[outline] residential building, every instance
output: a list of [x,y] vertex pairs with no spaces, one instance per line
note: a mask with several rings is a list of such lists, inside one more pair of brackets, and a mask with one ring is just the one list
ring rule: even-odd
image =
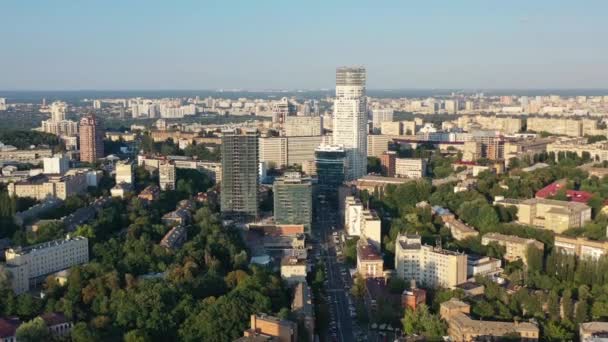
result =
[[511,262],[513,261],[520,260],[527,265],[527,254],[529,248],[535,248],[541,251],[544,251],[544,244],[533,239],[527,239],[512,235],[506,235],[498,233],[488,233],[482,236],[481,244],[485,246],[491,243],[496,243],[501,246],[505,247],[505,252],[504,259]]
[[395,266],[398,277],[405,280],[414,280],[418,283],[424,284],[431,287],[440,287],[453,288],[467,280],[467,256],[466,254],[445,250],[440,247],[435,247],[422,244],[420,236],[399,234],[395,246]]
[[414,179],[423,178],[426,174],[426,160],[418,158],[396,158],[395,163],[395,175],[398,177],[405,177]]
[[526,322],[512,322],[490,321],[477,320],[470,317],[470,305],[455,298],[445,302],[440,305],[440,317],[448,323],[448,334],[452,341],[457,342],[470,342],[484,340],[500,340],[502,337],[517,334],[520,336],[521,341],[537,341],[539,338],[539,328],[534,324]]
[[608,322],[593,321],[591,322],[585,322],[579,324],[579,338],[581,342],[595,342],[606,341],[608,338]]
[[591,220],[591,208],[587,205],[583,203],[554,200],[539,198],[535,198],[523,200],[499,198],[495,200],[495,205],[512,206],[517,207],[517,222],[544,228],[559,234],[568,229],[582,227],[587,221]]
[[555,250],[564,253],[574,255],[582,259],[589,259],[596,260],[608,253],[608,241],[600,241],[592,240],[582,237],[570,237],[562,235],[555,235]]
[[344,148],[337,146],[329,146],[326,145],[318,147],[315,151],[315,160],[319,194],[324,196],[329,200],[329,204],[334,202],[330,199],[337,199],[338,188],[341,186],[345,179],[345,158],[346,154]]
[[288,165],[302,165],[310,161],[314,161],[315,151],[323,142],[323,136],[301,136],[297,137],[287,137],[287,161]]
[[401,298],[402,304],[402,308],[410,308],[414,310],[421,305],[426,303],[426,290],[417,288],[415,280],[411,280],[410,284],[410,288],[403,291]]
[[302,224],[305,228],[305,232],[311,234],[312,214],[313,210],[312,205],[312,182],[310,178],[302,176],[299,172],[286,172],[283,177],[276,179],[273,185],[274,207],[274,214],[275,222],[279,224]]
[[379,278],[384,276],[383,269],[383,259],[378,249],[368,240],[363,235],[357,243],[357,271],[363,278]]
[[160,246],[170,250],[176,250],[182,247],[185,242],[186,242],[187,238],[187,229],[181,225],[177,225],[169,230],[164,236],[160,242]]
[[580,157],[586,156],[597,162],[602,162],[608,160],[608,142],[602,141],[590,144],[586,144],[586,138],[559,140],[552,143],[548,144],[546,149],[548,153],[553,153],[557,156],[560,152],[574,152]]
[[389,145],[392,140],[391,136],[380,134],[381,135],[375,134],[377,135],[367,135],[367,157],[375,157],[380,158],[383,154],[389,150]]
[[375,132],[379,132],[381,129],[381,124],[384,122],[392,122],[393,120],[394,110],[391,108],[374,108],[370,110],[372,121],[372,127]]
[[340,145],[345,149],[346,159],[345,180],[353,180],[365,175],[367,171],[367,104],[365,87],[366,79],[366,70],[362,67],[341,67],[336,69],[336,97],[334,103],[333,134],[333,144]]
[[76,171],[72,173],[63,175],[44,175],[42,174],[19,181],[7,184],[7,188],[9,195],[19,197],[31,197],[39,200],[43,200],[50,196],[64,200],[73,195],[84,193],[87,189],[87,172]]
[[[386,121],[388,122],[381,122],[380,125],[380,131],[383,135],[394,136],[399,136],[404,134],[403,126],[402,122],[396,121],[395,122],[391,121]],[[416,132],[414,132],[410,134],[414,134]]]
[[382,169],[382,175],[388,177],[395,177],[396,165],[396,161],[397,153],[394,151],[385,151],[380,157],[380,161]]
[[47,157],[43,159],[43,174],[55,174],[62,175],[66,173],[69,169],[69,160],[65,155],[61,154],[56,154],[51,157]]
[[527,120],[527,130],[537,132],[546,132],[557,135],[563,135],[575,137],[583,136],[583,123],[581,120],[556,118],[529,117]]
[[55,312],[46,312],[39,316],[44,322],[52,335],[57,338],[67,338],[70,334],[73,327],[72,321],[67,318],[63,313]]
[[479,232],[458,219],[455,219],[444,222],[445,226],[449,229],[452,235],[455,240],[463,240],[469,238],[473,238],[478,236]]
[[184,208],[178,208],[173,211],[166,213],[162,218],[162,222],[166,225],[170,226],[181,225],[186,225],[191,222],[192,217],[190,211]]
[[591,198],[592,194],[588,192],[566,189],[565,188],[567,181],[568,180],[564,179],[559,181],[554,182],[536,192],[535,198],[540,198],[545,199],[551,197],[556,196],[560,190],[564,190],[565,194],[569,201],[575,202],[582,203],[586,204]]
[[280,169],[288,165],[287,158],[287,137],[260,137],[259,140],[259,158],[260,162],[266,162],[270,165]]
[[306,260],[294,255],[289,255],[282,258],[280,268],[281,277],[286,281],[288,285],[292,286],[302,282],[306,282],[307,269],[308,269]]
[[373,245],[380,252],[381,240],[381,221],[375,212],[365,209],[364,208],[360,201],[352,196],[347,196],[345,199],[344,214],[344,226],[349,236],[362,236],[368,239],[369,243]]
[[298,342],[298,337],[297,324],[293,322],[264,314],[258,315],[251,315],[251,327],[244,332],[244,337],[251,337],[258,336],[275,338],[271,341],[282,342]]
[[103,144],[104,130],[100,120],[94,115],[87,115],[80,120],[79,129],[80,133],[80,160],[84,162],[94,163],[99,159],[104,157],[104,146]]
[[36,164],[40,163],[41,159],[45,158],[49,158],[53,156],[53,153],[51,149],[36,148],[34,149],[19,150],[14,147],[9,147],[5,145],[0,149],[0,163],[13,162],[25,163]]
[[74,136],[78,134],[78,125],[75,121],[66,120],[67,106],[66,102],[56,101],[50,105],[51,117],[49,120],[45,120],[41,122],[41,126],[40,130],[44,132],[54,134],[60,136]]
[[298,320],[305,327],[308,334],[308,342],[313,342],[315,335],[315,321],[314,306],[312,296],[312,292],[309,286],[304,282],[299,282],[294,289],[294,296],[291,307],[292,314],[293,312]]
[[470,279],[477,275],[486,276],[494,276],[500,274],[502,271],[501,264],[501,260],[493,258],[486,256],[482,256],[471,254],[467,255],[467,275]]
[[116,184],[124,183],[127,184],[134,184],[134,180],[133,163],[129,160],[125,161],[120,161],[116,163],[115,172],[115,180]]
[[80,236],[76,237],[70,237],[69,235],[64,239],[60,239],[26,247],[22,247],[10,248],[5,251],[6,264],[7,270],[12,274],[12,286],[15,293],[20,294],[28,291],[31,285],[38,284],[44,281],[45,277],[53,273],[81,264],[88,262],[89,258],[88,239]]
[[176,178],[176,167],[174,162],[170,161],[160,162],[158,170],[159,170],[159,187],[162,191],[175,190]]
[[388,185],[394,185],[396,186],[410,182],[416,180],[404,178],[387,177],[371,175],[367,175],[353,182],[357,190],[360,191],[366,190],[372,193],[377,193],[381,197],[384,191]]
[[318,136],[322,135],[323,131],[323,121],[321,116],[287,116],[285,120],[284,126],[285,136],[289,137],[308,136]]
[[259,132],[255,129],[232,129],[222,131],[222,142],[221,146],[222,168],[221,209],[222,214],[226,216],[245,218],[258,218],[258,196],[259,181],[258,174],[259,158],[258,153],[259,139]]
[[17,342],[16,335],[16,331],[22,323],[20,319],[16,317],[6,317],[8,318],[0,317],[0,342]]
[[158,199],[160,195],[160,189],[158,186],[154,185],[150,185],[148,186],[142,190],[138,196],[139,199],[150,202],[154,201]]

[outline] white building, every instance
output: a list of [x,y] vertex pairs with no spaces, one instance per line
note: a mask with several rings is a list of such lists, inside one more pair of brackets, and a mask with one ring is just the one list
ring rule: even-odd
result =
[[374,132],[379,132],[381,128],[382,122],[392,122],[394,115],[394,110],[391,108],[375,108],[371,109],[372,125]]
[[333,132],[333,144],[345,146],[346,154],[346,172],[345,176],[346,180],[358,179],[367,173],[367,106],[365,86],[366,80],[366,72],[364,67],[339,67],[336,72],[336,97],[334,103]]
[[116,184],[124,183],[129,184],[133,184],[134,179],[133,170],[133,163],[128,160],[126,161],[119,161],[116,165],[116,169],[115,180]]
[[360,201],[352,196],[347,196],[345,199],[344,216],[344,226],[349,236],[361,236],[366,237],[369,242],[377,251],[381,251],[381,221],[375,213],[369,210],[365,209]]
[[173,190],[175,189],[176,175],[176,169],[175,164],[169,162],[159,163],[159,186],[162,191]]
[[66,120],[67,107],[68,107],[66,103],[61,101],[56,101],[52,103],[50,108],[51,112],[51,120],[55,122]]
[[397,158],[395,162],[395,175],[398,177],[404,177],[416,179],[424,177],[426,173],[426,160],[418,158]]
[[452,288],[467,281],[467,256],[466,254],[445,250],[440,248],[422,244],[420,236],[399,234],[395,244],[395,267],[398,277],[407,281],[414,279],[418,283],[431,287],[439,287]]
[[65,155],[61,154],[56,154],[52,157],[43,158],[43,174],[57,174],[62,175],[66,173],[69,169],[69,160]]
[[5,111],[7,109],[6,100],[5,98],[0,98],[0,111]]
[[30,286],[43,282],[48,275],[89,261],[88,239],[80,236],[76,237],[70,237],[69,235],[64,239],[55,240],[36,245],[25,247],[9,248],[5,253],[7,270],[11,273],[13,290],[18,294],[29,291]]

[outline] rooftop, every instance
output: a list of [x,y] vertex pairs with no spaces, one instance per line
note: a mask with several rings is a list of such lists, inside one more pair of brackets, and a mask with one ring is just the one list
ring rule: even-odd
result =
[[69,235],[64,239],[59,239],[46,242],[30,246],[24,247],[18,247],[8,250],[13,252],[16,254],[22,255],[48,248],[59,246],[65,244],[69,242],[80,240],[87,240],[87,238],[80,236],[70,237]]
[[371,261],[382,260],[381,256],[372,245],[368,243],[359,243],[357,246],[357,254],[358,258],[362,260]]

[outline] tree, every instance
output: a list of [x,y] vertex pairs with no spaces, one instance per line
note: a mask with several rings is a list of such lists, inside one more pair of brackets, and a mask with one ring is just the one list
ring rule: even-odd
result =
[[38,317],[30,321],[24,323],[19,326],[16,331],[16,337],[18,341],[29,342],[34,342],[45,341],[51,338],[50,333],[43,319]]
[[436,315],[430,313],[426,305],[422,304],[414,310],[410,308],[406,309],[402,322],[403,330],[406,335],[411,335],[416,334],[424,336],[430,339],[435,339],[445,335],[447,330],[444,322]]

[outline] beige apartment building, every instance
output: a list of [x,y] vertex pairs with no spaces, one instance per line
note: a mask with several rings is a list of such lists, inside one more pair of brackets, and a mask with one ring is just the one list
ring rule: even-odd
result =
[[469,238],[475,237],[479,235],[479,232],[473,228],[467,225],[463,222],[454,218],[453,220],[449,220],[444,223],[445,225],[450,231],[452,235],[455,240],[463,240]]
[[7,188],[9,195],[19,197],[31,197],[39,200],[43,200],[48,197],[53,197],[65,200],[67,197],[85,192],[87,188],[87,177],[86,172],[75,172],[65,175],[39,175],[17,182],[7,184]]
[[260,314],[258,315],[251,315],[250,319],[251,323],[250,329],[246,330],[243,337],[234,341],[250,342],[255,341],[291,342],[298,342],[298,335],[297,324],[288,320],[284,320],[277,317],[264,314]]
[[271,164],[278,168],[284,168],[287,164],[287,137],[265,137],[263,138],[259,138],[259,162],[266,162]]
[[88,262],[89,258],[88,239],[84,237],[70,237],[69,235],[64,239],[55,240],[32,246],[11,248],[5,251],[6,264],[7,270],[12,274],[12,286],[15,293],[19,294],[29,291],[30,285],[39,284],[50,274],[66,269],[70,267]]
[[512,235],[506,235],[498,233],[487,233],[482,238],[481,244],[485,246],[493,242],[505,247],[505,252],[504,259],[511,262],[513,261],[520,260],[525,264],[527,264],[527,254],[528,248],[536,248],[542,251],[544,250],[544,244],[533,239],[527,239]]
[[544,131],[552,134],[579,137],[583,135],[583,123],[581,120],[558,118],[529,117],[527,120],[527,131],[541,132]]
[[389,144],[392,140],[392,136],[382,134],[380,135],[367,135],[367,157],[375,157],[380,158],[389,148]]
[[53,153],[51,149],[30,149],[26,150],[10,149],[0,149],[0,162],[7,162],[11,161],[24,163],[37,164],[41,162],[43,158],[49,158],[53,156]]
[[582,237],[570,237],[562,235],[555,235],[555,249],[563,253],[574,255],[582,259],[591,259],[596,260],[608,253],[608,241],[600,241],[592,240]]
[[587,205],[583,203],[537,198],[523,200],[511,199],[497,199],[494,204],[506,206],[514,206],[518,208],[517,217],[517,222],[524,224],[540,227],[551,230],[556,233],[561,233],[570,228],[582,227],[587,221],[591,220],[591,208]]
[[478,128],[490,130],[498,130],[506,134],[513,134],[521,131],[523,126],[523,120],[519,118],[496,116],[487,116],[478,115],[474,116],[462,116],[458,118],[456,122],[458,127],[462,128],[468,131]]
[[392,121],[388,121],[390,122],[382,122],[380,128],[381,126],[381,133],[384,135],[397,135],[395,136],[403,135],[403,128],[402,123],[398,121],[394,122]]
[[396,241],[395,250],[395,266],[398,277],[407,281],[414,279],[417,283],[424,284],[431,287],[440,287],[453,288],[467,280],[467,255],[435,247],[422,244],[420,236],[399,234]]
[[398,177],[403,177],[415,179],[423,178],[426,174],[426,160],[419,158],[396,158],[395,163],[395,175]]
[[286,116],[285,121],[283,125],[285,133],[285,136],[289,137],[304,136],[318,136],[322,135],[323,131],[323,121],[321,116]]
[[314,155],[315,149],[319,147],[323,142],[324,136],[309,136],[289,137],[287,141],[287,165],[302,165],[309,161],[314,161],[315,159]]
[[440,306],[440,316],[448,323],[448,334],[453,342],[490,341],[499,341],[502,337],[513,334],[519,334],[521,341],[537,341],[539,338],[539,329],[535,324],[527,322],[514,322],[484,321],[470,318],[470,305],[453,297],[450,301],[443,302]]
[[367,278],[380,278],[384,276],[383,269],[383,261],[382,257],[377,249],[363,236],[357,243],[357,271],[362,277]]
[[608,160],[608,142],[604,141],[591,144],[587,144],[585,139],[569,139],[567,140],[560,140],[547,145],[547,152],[550,153],[552,152],[556,154],[560,152],[571,152],[575,153],[580,157],[582,157],[584,153],[588,153],[590,158],[597,162],[602,162]]

